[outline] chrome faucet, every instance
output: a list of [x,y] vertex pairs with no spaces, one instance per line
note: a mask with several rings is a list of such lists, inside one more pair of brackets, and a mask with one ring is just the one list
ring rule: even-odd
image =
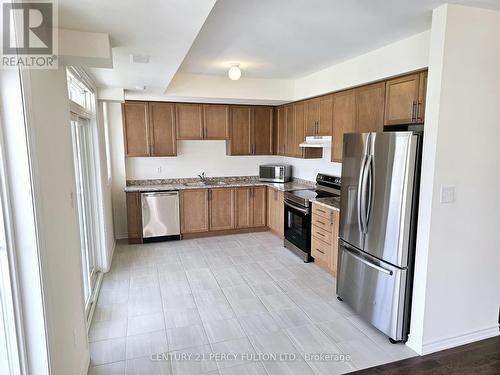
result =
[[199,175],[198,176],[200,179],[202,183],[206,183],[207,179],[205,175],[205,172],[203,172]]

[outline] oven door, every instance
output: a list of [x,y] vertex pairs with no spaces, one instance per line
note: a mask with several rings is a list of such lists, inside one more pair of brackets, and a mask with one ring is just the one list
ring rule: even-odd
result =
[[285,211],[285,223],[284,234],[286,239],[293,244],[305,252],[310,253],[311,231],[311,217],[309,208],[304,208],[296,205],[288,201],[285,201],[284,209]]

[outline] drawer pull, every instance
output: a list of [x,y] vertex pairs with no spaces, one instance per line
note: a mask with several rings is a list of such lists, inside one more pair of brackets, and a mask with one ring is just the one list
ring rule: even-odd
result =
[[320,252],[321,254],[325,255],[325,253],[321,250],[318,248],[316,248],[316,251]]
[[322,236],[322,237],[326,237],[325,236],[324,234],[320,232],[316,232],[316,234],[318,234]]
[[315,221],[323,225],[327,225],[323,222],[318,220]]

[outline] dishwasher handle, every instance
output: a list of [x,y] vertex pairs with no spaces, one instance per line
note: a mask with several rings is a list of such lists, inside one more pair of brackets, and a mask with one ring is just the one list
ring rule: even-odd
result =
[[157,192],[152,192],[142,193],[142,196],[145,197],[150,197],[167,196],[171,196],[178,195],[178,191],[161,191]]

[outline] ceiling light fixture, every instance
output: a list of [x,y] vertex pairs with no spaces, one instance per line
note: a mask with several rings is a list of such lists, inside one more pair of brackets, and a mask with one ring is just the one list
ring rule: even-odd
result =
[[240,64],[238,63],[232,63],[230,68],[228,71],[228,77],[232,80],[239,80],[241,76],[241,71],[239,67]]

